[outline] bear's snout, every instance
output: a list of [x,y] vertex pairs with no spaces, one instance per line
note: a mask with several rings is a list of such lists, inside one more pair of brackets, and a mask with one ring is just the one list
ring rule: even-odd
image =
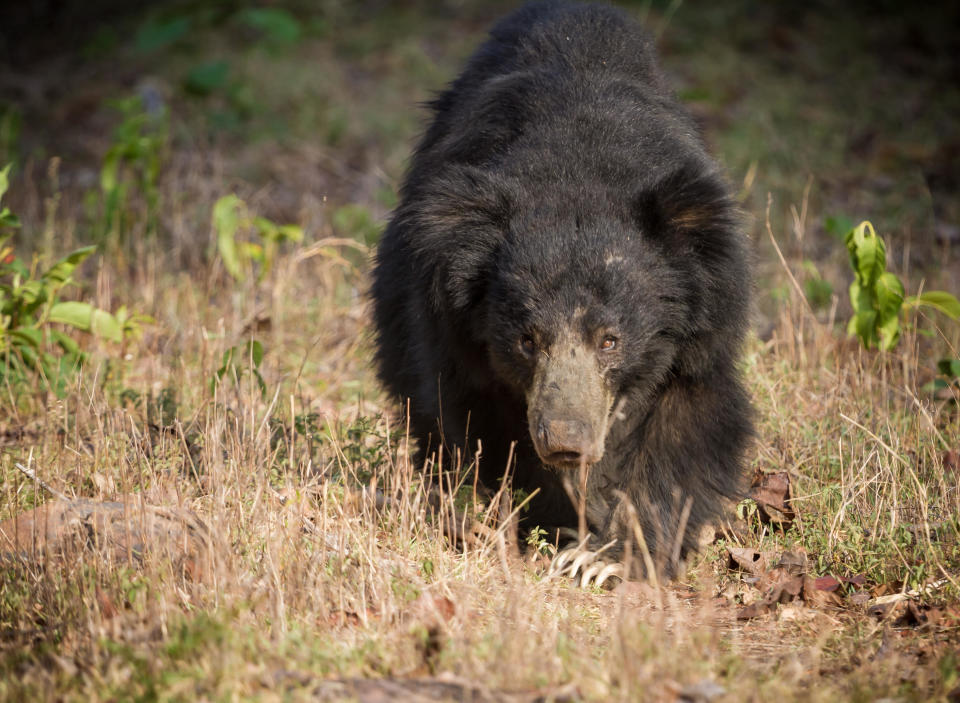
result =
[[590,465],[598,461],[602,454],[602,446],[598,449],[598,444],[588,423],[577,419],[552,418],[552,419],[541,418],[537,425],[537,435],[535,442],[538,452],[545,463],[555,466],[566,467],[578,467],[582,465]]
[[567,329],[541,356],[531,385],[527,393],[527,410],[530,436],[538,456],[545,465],[569,469],[597,463],[603,456],[612,396],[597,366],[595,356],[586,344]]

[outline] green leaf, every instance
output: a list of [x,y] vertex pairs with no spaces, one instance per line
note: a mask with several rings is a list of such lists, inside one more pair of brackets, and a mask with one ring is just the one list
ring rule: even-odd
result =
[[[0,227],[20,227],[19,219],[10,211],[8,207],[3,207],[0,211]],[[0,171],[0,201],[9,187],[9,174],[12,164],[9,164]]]
[[82,355],[79,347],[77,343],[74,339],[58,330],[51,330],[50,333],[51,338],[64,352],[75,355]]
[[895,319],[899,317],[904,298],[904,288],[898,277],[894,273],[886,272],[877,278],[874,289],[877,302],[877,308],[879,316],[884,323],[891,317]]
[[71,301],[57,303],[52,306],[49,313],[49,321],[68,325],[80,330],[89,331],[91,326],[91,320],[94,307],[91,303]]
[[278,232],[278,226],[270,220],[261,216],[257,216],[253,218],[253,225],[261,236],[265,238],[275,238]]
[[117,189],[119,166],[122,156],[122,152],[118,146],[113,146],[107,151],[101,168],[100,179],[100,184],[102,192],[107,194],[112,193]]
[[262,344],[256,340],[250,340],[245,347],[245,355],[247,358],[251,358],[255,367],[259,368],[264,355],[264,350]]
[[950,378],[960,379],[960,359],[951,359],[947,358],[939,360],[937,366],[939,374]]
[[909,304],[917,306],[923,305],[934,308],[945,314],[954,320],[960,319],[960,301],[956,297],[949,293],[944,291],[930,291],[917,296],[912,296],[909,300]]
[[184,87],[190,92],[201,96],[205,96],[226,85],[229,75],[230,67],[227,61],[221,60],[202,62],[192,68],[184,80]]
[[9,187],[9,172],[13,164],[7,164],[0,172],[0,201]]
[[53,265],[47,272],[43,274],[42,279],[56,283],[61,284],[65,283],[78,265],[96,251],[96,246],[91,245],[76,250]]
[[100,337],[119,343],[122,339],[122,327],[113,315],[88,303],[74,301],[55,303],[50,309],[49,316],[50,321],[69,325],[77,329],[90,332]]
[[240,212],[243,207],[243,202],[237,195],[232,194],[219,198],[214,206],[212,218],[214,228],[217,234],[217,241],[218,249],[227,271],[237,280],[244,280],[244,275],[235,239],[240,222]]
[[111,313],[101,309],[95,308],[92,315],[91,322],[91,332],[97,336],[113,342],[122,342],[123,330],[122,326]]
[[18,228],[21,226],[19,218],[12,213],[6,206],[0,212],[0,226],[5,227]]
[[877,237],[871,223],[864,221],[855,229],[854,242],[856,261],[855,269],[863,284],[873,284],[884,271],[886,266],[885,247],[882,239]]
[[286,10],[275,8],[249,8],[239,13],[240,20],[249,26],[262,32],[267,40],[278,45],[291,45],[299,41],[301,34],[301,23]]
[[894,348],[898,342],[900,333],[899,316],[893,316],[883,321],[878,325],[879,341],[879,349],[886,351]]
[[262,263],[264,263],[264,251],[263,246],[252,242],[239,242],[238,247],[244,258]]
[[283,225],[278,228],[280,239],[300,243],[303,239],[304,235],[302,227],[295,225]]
[[43,336],[41,331],[34,327],[20,327],[10,331],[11,338],[14,338],[14,345],[19,347],[26,346],[39,349],[43,342]]
[[877,324],[877,316],[875,311],[871,310],[864,310],[856,314],[854,318],[857,335],[858,335],[865,347],[869,348],[875,344],[877,340],[876,330]]
[[140,26],[136,34],[134,43],[137,50],[143,52],[151,52],[172,44],[184,36],[189,31],[191,24],[190,17],[176,17],[166,20],[155,18],[148,19]]

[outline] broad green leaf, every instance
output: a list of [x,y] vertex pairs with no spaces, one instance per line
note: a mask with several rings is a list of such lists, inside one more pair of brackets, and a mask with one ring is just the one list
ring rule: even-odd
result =
[[73,301],[57,303],[51,307],[49,314],[50,321],[69,325],[77,329],[91,332],[97,336],[117,342],[122,341],[122,326],[109,312],[99,309],[88,303]]
[[122,325],[117,321],[111,313],[101,309],[95,308],[91,320],[91,332],[97,336],[118,343],[122,341],[123,333]]
[[262,344],[256,340],[250,340],[246,346],[246,355],[251,358],[255,367],[259,368],[264,355],[264,350]]
[[865,310],[858,312],[855,316],[857,334],[865,346],[869,348],[875,344],[877,340],[875,329],[876,329],[877,316],[875,311],[871,310]]
[[30,313],[41,303],[46,302],[47,298],[47,287],[39,280],[26,280],[15,292],[15,297],[19,298],[23,304],[20,311]]
[[886,264],[884,242],[876,236],[869,222],[863,222],[857,229],[861,234],[856,240],[857,271],[863,283],[872,284],[884,272]]
[[39,349],[43,342],[43,336],[41,331],[34,327],[20,327],[10,331],[11,338],[14,338],[14,346],[20,346],[15,341],[18,340],[27,346]]
[[46,280],[61,284],[65,283],[78,265],[96,251],[96,246],[91,245],[76,250],[53,265],[48,271],[43,274],[42,278]]
[[243,280],[244,276],[235,240],[240,220],[240,212],[243,206],[242,199],[232,194],[219,198],[213,207],[213,225],[217,235],[218,249],[227,271],[237,280]]
[[900,331],[899,316],[893,316],[880,323],[878,327],[879,339],[879,349],[886,351],[895,347],[899,339]]
[[77,301],[70,301],[56,303],[51,307],[48,318],[52,322],[65,324],[80,330],[89,331],[91,327],[91,320],[94,308],[93,304]]
[[877,303],[877,309],[881,320],[884,324],[890,318],[898,319],[904,298],[904,288],[898,277],[892,273],[886,272],[877,278],[875,289],[874,287]]
[[917,296],[912,296],[909,300],[910,305],[923,305],[932,307],[942,312],[954,320],[960,319],[960,301],[956,297],[949,293],[944,291],[930,291]]

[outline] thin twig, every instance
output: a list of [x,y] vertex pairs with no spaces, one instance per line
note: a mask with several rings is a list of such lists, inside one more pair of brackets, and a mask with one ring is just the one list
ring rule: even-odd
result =
[[18,469],[31,479],[58,499],[66,501],[72,501],[73,499],[57,490],[39,478],[33,470],[19,463],[15,463],[15,467]]

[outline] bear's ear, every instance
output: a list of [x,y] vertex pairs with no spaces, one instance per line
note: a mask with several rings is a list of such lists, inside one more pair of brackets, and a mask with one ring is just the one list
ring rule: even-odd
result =
[[632,214],[641,232],[652,239],[686,240],[691,244],[709,245],[713,240],[719,243],[735,235],[740,225],[740,213],[723,179],[715,170],[698,163],[686,164],[652,187],[643,191],[634,198],[632,205]]
[[433,273],[431,296],[435,307],[462,314],[483,297],[493,259],[508,230],[512,209],[507,184],[495,182],[486,172],[474,167],[458,165],[433,178],[417,201],[422,204],[409,225],[415,230],[410,238],[415,244],[419,257]]

